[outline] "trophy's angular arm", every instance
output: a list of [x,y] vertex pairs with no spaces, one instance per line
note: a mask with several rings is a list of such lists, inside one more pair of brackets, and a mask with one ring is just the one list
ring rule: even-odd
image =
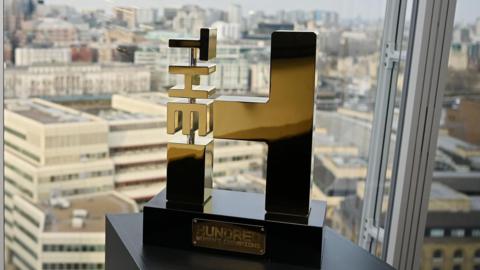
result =
[[266,200],[266,212],[294,215],[308,215],[311,174],[311,160],[315,86],[316,36],[313,32],[297,32],[280,31],[272,33],[271,63],[271,81],[269,98],[235,97],[221,97],[214,101],[213,108],[213,138],[259,141],[265,141],[268,145]]

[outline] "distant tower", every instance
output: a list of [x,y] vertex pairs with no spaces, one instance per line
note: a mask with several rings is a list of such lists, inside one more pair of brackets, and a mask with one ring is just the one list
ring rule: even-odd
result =
[[240,5],[238,4],[233,4],[229,7],[228,14],[228,21],[231,23],[238,23],[240,26],[242,23],[242,10]]

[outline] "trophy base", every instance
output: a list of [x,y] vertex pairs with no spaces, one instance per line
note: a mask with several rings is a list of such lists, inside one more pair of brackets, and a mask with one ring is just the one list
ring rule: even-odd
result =
[[143,243],[149,245],[235,255],[261,260],[313,267],[320,267],[321,263],[322,249],[323,229],[326,210],[326,202],[312,201],[309,216],[304,218],[299,217],[270,214],[265,213],[265,196],[261,194],[229,191],[213,189],[211,198],[206,202],[202,209],[198,209],[167,205],[165,189],[144,206]]

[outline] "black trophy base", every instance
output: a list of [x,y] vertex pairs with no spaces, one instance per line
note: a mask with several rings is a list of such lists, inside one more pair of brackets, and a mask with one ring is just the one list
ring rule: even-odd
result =
[[280,216],[268,216],[265,212],[265,198],[262,194],[217,190],[213,189],[210,199],[201,210],[189,209],[167,205],[165,190],[160,193],[144,206],[143,239],[144,245],[157,246],[212,252],[218,254],[225,254],[278,263],[285,263],[318,268],[321,264],[322,250],[323,229],[326,210],[326,203],[312,200],[309,218],[288,220]]
[[326,226],[323,231],[323,254],[321,267],[311,268],[247,259],[213,253],[197,252],[193,250],[173,249],[157,246],[150,246],[142,244],[143,232],[143,213],[127,214],[106,215],[106,237],[105,270],[188,270],[192,269],[199,270],[313,270],[394,270],[394,269],[362,248],[342,237]]

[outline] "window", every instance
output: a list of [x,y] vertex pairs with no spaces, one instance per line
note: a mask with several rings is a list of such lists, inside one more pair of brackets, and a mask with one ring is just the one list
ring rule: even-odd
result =
[[476,259],[480,259],[480,249],[477,249],[474,254],[474,258]]
[[431,229],[430,232],[430,236],[433,237],[443,237],[445,233],[443,229]]
[[438,249],[436,250],[435,250],[433,254],[433,258],[438,259],[444,258],[443,257],[443,251]]
[[[326,222],[344,236],[385,260],[387,243],[383,238],[389,222],[389,201],[396,192],[392,177],[395,166],[394,154],[399,143],[397,131],[402,118],[401,105],[405,103],[404,79],[408,70],[407,51],[412,42],[414,30],[412,0],[370,0],[368,5],[359,0],[298,2],[302,10],[292,9],[282,1],[273,6],[260,1],[241,6],[193,0],[184,2],[194,5],[170,7],[162,3],[139,3],[129,0],[121,4],[134,9],[134,20],[115,1],[61,1],[7,0],[5,4],[4,52],[5,64],[5,108],[10,126],[6,131],[13,140],[6,143],[6,167],[19,177],[7,179],[6,202],[18,194],[27,194],[30,202],[45,213],[45,227],[57,221],[51,210],[42,207],[47,197],[59,199],[57,207],[67,207],[70,199],[81,197],[87,201],[100,193],[116,191],[136,201],[140,207],[165,186],[165,163],[167,138],[164,134],[165,93],[171,86],[183,83],[183,78],[168,73],[168,64],[189,60],[186,50],[168,48],[167,39],[197,35],[199,26],[215,26],[218,30],[217,72],[201,80],[202,84],[215,85],[219,93],[262,97],[268,95],[270,75],[269,38],[273,27],[317,32],[317,78],[313,165],[312,199],[326,200],[329,207]],[[480,195],[470,190],[457,193],[444,189],[453,170],[470,179],[478,172],[477,143],[457,143],[458,137],[476,137],[470,128],[477,94],[468,90],[477,86],[479,25],[468,18],[466,27],[459,25],[459,42],[451,46],[451,90],[446,98],[443,131],[451,129],[456,139],[443,142],[436,167],[445,179],[432,193],[456,197],[448,202],[433,201],[426,232],[427,242],[447,238],[461,240],[469,235],[464,224],[442,224],[446,220],[468,220],[460,218],[444,218],[443,213],[464,213],[467,205],[480,205],[464,198]],[[266,146],[260,143],[243,143],[218,140],[215,145],[214,178],[218,188],[264,193]],[[84,233],[78,229],[74,243],[43,245],[41,252],[104,252],[99,246],[80,245]],[[44,269],[103,269],[103,263],[93,262],[54,264],[40,262]],[[33,239],[40,239],[39,233],[20,227],[20,231]],[[13,268],[25,268],[20,258],[9,262]],[[29,191],[14,182],[27,179]],[[22,170],[34,163],[36,169],[26,173]],[[97,207],[108,212],[108,203]],[[29,219],[21,214],[36,226],[40,221]],[[69,224],[71,216],[63,219],[64,224]],[[15,220],[6,220],[7,224],[15,224]],[[30,144],[31,137],[39,143]],[[21,146],[13,143],[22,140]],[[437,265],[433,269],[445,269]]]
[[463,229],[452,229],[451,232],[451,236],[456,237],[464,237],[465,235],[465,230]]
[[[480,8],[471,9],[477,2],[466,0],[458,0],[454,20],[452,44],[449,50],[449,57],[445,92],[444,92],[438,138],[436,144],[436,155],[432,156],[435,164],[434,168],[426,223],[427,227],[437,226],[450,229],[447,234],[434,233],[433,229],[424,237],[423,248],[427,250],[442,246],[456,246],[452,257],[445,256],[442,265],[456,270],[467,269],[466,263],[463,268],[461,262],[480,257],[479,250],[473,251],[472,246],[479,245],[480,241],[478,229],[480,225],[480,210],[478,206],[480,190],[477,182],[480,177],[479,171],[480,150],[480,135],[477,115],[480,111],[480,38]],[[429,264],[425,262],[420,269],[426,269]],[[469,262],[472,268],[475,269],[473,262]]]
[[453,254],[454,259],[463,259],[463,251],[459,249],[457,249],[456,251],[455,249],[454,256]]

